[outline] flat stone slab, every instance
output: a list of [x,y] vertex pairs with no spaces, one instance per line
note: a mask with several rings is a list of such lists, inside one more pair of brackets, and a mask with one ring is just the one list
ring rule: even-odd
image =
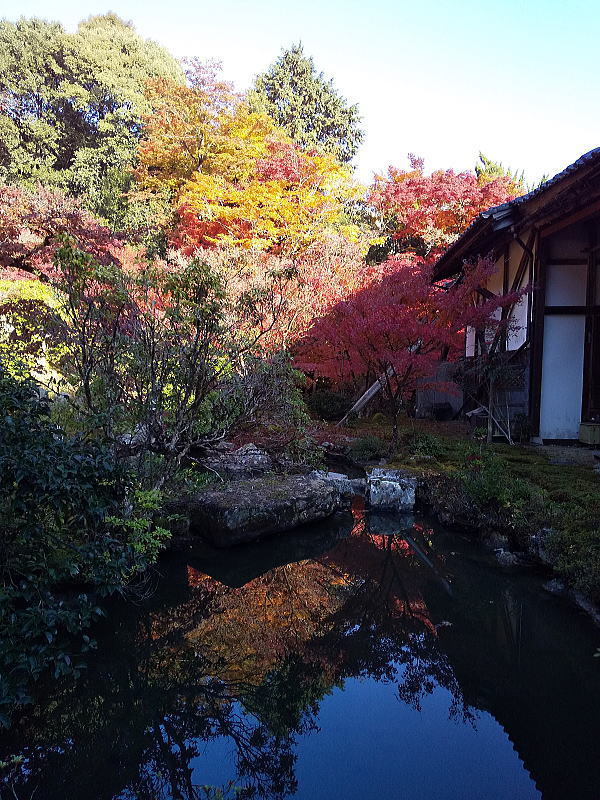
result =
[[289,476],[269,475],[247,480],[233,481],[220,488],[204,491],[185,502],[185,510],[189,514],[191,532],[208,540],[216,547],[228,547],[268,535],[286,531],[308,522],[323,519],[344,507],[345,503],[338,489],[330,482],[302,475]]

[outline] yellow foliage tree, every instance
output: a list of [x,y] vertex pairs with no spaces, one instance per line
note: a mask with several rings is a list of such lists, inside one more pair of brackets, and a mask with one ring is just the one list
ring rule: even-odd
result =
[[138,193],[167,195],[177,213],[178,222],[171,236],[172,243],[186,252],[220,243],[294,256],[335,228],[350,239],[356,234],[353,227],[338,225],[343,202],[356,197],[360,190],[351,180],[351,172],[329,155],[301,150],[264,114],[251,112],[245,101],[234,93],[228,84],[206,79],[206,74],[196,63],[191,86],[181,86],[163,79],[148,82],[147,95],[154,112],[145,120],[145,132],[139,148],[136,174]]

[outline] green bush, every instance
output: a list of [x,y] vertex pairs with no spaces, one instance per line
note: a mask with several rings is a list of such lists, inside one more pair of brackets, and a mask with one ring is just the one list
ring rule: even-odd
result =
[[374,413],[371,417],[370,422],[375,425],[380,426],[386,426],[390,425],[390,420],[383,412],[379,411]]
[[600,527],[592,530],[566,530],[554,531],[549,535],[546,543],[550,556],[554,559],[557,570],[566,578],[570,585],[588,595],[597,602],[600,602]]
[[550,511],[545,492],[527,481],[511,474],[505,462],[491,451],[484,450],[467,452],[458,470],[457,474],[470,498],[483,510],[490,511],[500,516],[506,524],[523,533],[531,532],[542,525],[547,524]]
[[139,492],[131,476],[101,444],[67,436],[49,418],[50,405],[30,379],[10,376],[0,363],[0,601],[0,723],[14,704],[28,702],[27,684],[50,668],[56,677],[79,671],[82,655],[94,645],[84,632],[101,613],[97,600],[121,590],[158,556],[168,532],[152,526],[152,517],[161,500],[159,492]]
[[402,438],[401,443],[406,449],[411,456],[418,458],[425,458],[438,459],[443,455],[444,449],[442,444],[438,438],[433,435],[426,433],[417,431],[413,431]]
[[349,447],[349,454],[354,461],[361,462],[371,461],[385,457],[388,453],[389,449],[387,444],[377,436],[371,435],[366,436],[355,439]]
[[306,399],[307,405],[313,417],[325,420],[339,420],[348,412],[351,407],[352,403],[351,399],[344,394],[328,390],[321,389],[309,394]]

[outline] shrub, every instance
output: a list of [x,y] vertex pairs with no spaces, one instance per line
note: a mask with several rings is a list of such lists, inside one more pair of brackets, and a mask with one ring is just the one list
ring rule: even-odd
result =
[[600,602],[600,527],[592,530],[567,530],[553,531],[548,537],[546,543],[550,555],[555,561],[555,566],[573,587],[592,597],[596,602]]
[[320,389],[308,395],[306,399],[307,405],[313,417],[325,420],[339,420],[348,412],[351,407],[352,403],[351,399],[344,394],[328,390]]
[[168,533],[152,525],[152,516],[160,502],[160,493],[138,491],[131,476],[102,444],[68,436],[49,419],[49,401],[41,396],[32,380],[10,376],[0,362],[0,602],[0,713],[16,703],[27,702],[27,683],[49,668],[58,676],[78,671],[81,654],[94,645],[84,632],[99,615],[98,598],[123,590],[126,584],[156,558]]
[[373,414],[370,420],[372,424],[379,426],[386,426],[390,425],[390,420],[383,412],[379,411]]
[[481,509],[494,512],[501,517],[506,524],[523,533],[533,530],[548,521],[548,507],[546,493],[522,478],[513,476],[507,469],[506,463],[491,451],[483,450],[480,452],[472,451],[466,454],[457,472],[469,496]]
[[405,436],[401,441],[411,455],[417,458],[427,458],[438,459],[443,455],[444,449],[440,440],[436,437],[427,433],[414,431]]
[[387,444],[383,440],[376,436],[372,435],[369,435],[355,439],[349,447],[349,454],[354,461],[363,462],[379,459],[387,455],[389,449]]

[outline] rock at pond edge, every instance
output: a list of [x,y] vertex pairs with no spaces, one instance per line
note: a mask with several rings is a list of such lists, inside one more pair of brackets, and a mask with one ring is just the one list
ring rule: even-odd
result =
[[414,475],[402,470],[388,469],[384,468],[374,468],[370,471],[367,481],[367,502],[371,507],[401,511],[412,511],[415,505],[416,493],[419,481]]
[[196,495],[185,503],[193,533],[206,539],[216,547],[227,547],[254,540],[263,536],[286,531],[308,522],[324,519],[347,505],[337,488],[329,482],[300,475],[293,476],[272,475],[261,478],[231,482],[218,489],[210,489]]

